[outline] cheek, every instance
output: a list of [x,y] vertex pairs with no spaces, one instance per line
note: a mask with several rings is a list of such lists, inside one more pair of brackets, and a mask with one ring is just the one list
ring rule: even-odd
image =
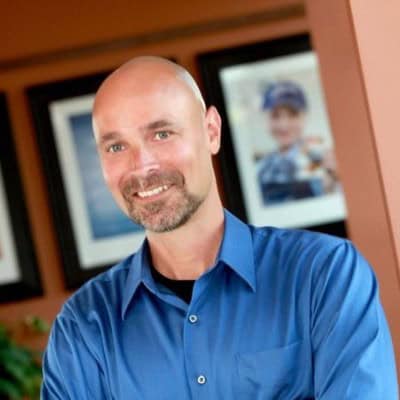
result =
[[118,190],[118,185],[120,180],[123,173],[123,170],[120,163],[116,162],[116,160],[104,160],[104,158],[101,162],[103,176],[106,184],[113,193],[114,195],[117,188]]
[[278,135],[287,130],[288,126],[285,120],[280,118],[275,118],[270,120],[269,127],[270,131],[274,134],[278,134]]
[[209,178],[212,176],[213,172],[212,156],[208,148],[204,146],[198,148],[197,151],[191,154],[191,159],[190,159],[193,175],[196,175],[199,180],[204,184],[208,184]]
[[162,149],[158,155],[158,159],[160,162],[160,167],[163,168],[163,165],[168,164],[177,168],[187,168],[193,160],[198,157],[198,152],[194,151],[195,146],[191,145],[187,143],[177,143],[167,149]]
[[301,123],[298,121],[294,121],[291,125],[291,130],[296,134],[302,133],[301,132],[303,127]]
[[102,162],[102,169],[104,180],[116,203],[121,209],[122,211],[127,212],[126,204],[121,191],[121,183],[123,179],[124,174],[120,166],[113,162]]

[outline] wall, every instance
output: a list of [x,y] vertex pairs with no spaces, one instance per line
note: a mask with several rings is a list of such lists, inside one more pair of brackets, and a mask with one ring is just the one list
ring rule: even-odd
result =
[[396,130],[398,123],[397,100],[400,87],[398,76],[400,61],[398,50],[400,3],[392,0],[385,2],[385,6],[374,0],[337,0],[326,5],[316,0],[308,0],[307,7],[310,26],[321,63],[321,69],[331,121],[337,145],[339,149],[337,154],[341,168],[349,213],[348,224],[352,239],[372,264],[379,278],[382,300],[390,325],[397,356],[397,365],[400,365],[400,316],[399,311],[400,298],[399,275],[400,245],[399,224],[400,208],[399,159],[397,154],[400,143]]
[[[348,1],[330,2],[329,6],[316,0],[307,0],[309,19],[306,18],[302,2],[286,0],[235,0],[181,2],[172,0],[166,5],[158,1],[135,2],[122,0],[109,7],[105,1],[72,1],[67,3],[44,0],[38,2],[8,2],[2,5],[3,20],[0,29],[3,44],[0,48],[0,88],[7,93],[25,192],[45,293],[43,297],[0,306],[0,320],[15,321],[30,313],[52,320],[69,293],[64,288],[62,271],[53,222],[49,212],[49,199],[30,114],[24,92],[25,87],[34,84],[63,79],[113,68],[133,56],[140,54],[155,54],[173,57],[198,77],[195,55],[200,52],[306,32],[311,28],[317,49],[321,56],[322,76],[327,95],[328,105],[350,214],[349,225],[352,238],[376,267],[384,304],[394,335],[396,346],[400,345],[399,318],[397,314],[399,299],[398,261],[393,246],[393,233],[385,204],[390,193],[383,190],[382,179],[384,160],[378,158],[373,138],[375,134],[374,128],[368,123],[370,108],[354,110],[353,104],[367,105],[361,80],[362,72],[356,62],[349,65],[349,61],[359,56],[351,19],[339,19],[349,13]],[[339,62],[341,70],[347,71],[345,82],[338,81],[335,67]],[[337,92],[337,84],[344,88],[344,82],[351,88],[351,96]],[[359,148],[360,162],[354,167],[352,153],[353,148]],[[331,23],[332,16],[336,16],[340,27]],[[43,345],[43,340],[34,343]]]

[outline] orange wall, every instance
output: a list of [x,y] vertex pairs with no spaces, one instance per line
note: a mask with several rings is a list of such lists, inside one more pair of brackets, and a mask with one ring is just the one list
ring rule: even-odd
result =
[[178,28],[187,27],[193,31],[202,24],[207,24],[210,31],[214,22],[220,27],[235,18],[240,19],[242,24],[252,24],[251,19],[262,17],[263,13],[296,5],[302,2],[291,0],[254,0],[250,2],[243,0],[208,0],[185,2],[181,0],[170,0],[166,2],[155,0],[140,1],[120,0],[113,2],[106,0],[71,0],[67,3],[47,0],[39,0],[35,2],[1,2],[1,13],[3,17],[0,26],[2,45],[0,51],[0,60],[10,60],[20,57],[26,57],[61,49],[66,50],[86,46],[99,45],[104,48],[107,44],[116,45],[112,41],[139,37],[144,34],[174,31]]
[[399,312],[400,298],[399,261],[400,251],[400,188],[399,173],[400,161],[397,151],[399,147],[397,98],[400,91],[400,81],[397,74],[400,69],[400,58],[398,50],[400,4],[393,0],[385,2],[385,8],[375,0],[337,0],[333,2],[321,2],[317,0],[307,0],[307,12],[315,46],[318,51],[331,122],[338,150],[337,157],[341,168],[349,213],[348,224],[352,239],[373,265],[379,279],[382,300],[390,325],[397,356],[397,365],[400,365],[400,316]]
[[[392,190],[396,160],[390,152],[390,162],[385,165],[385,155],[390,141],[376,149],[375,132],[390,128],[383,119],[374,117],[375,125],[371,124],[371,106],[376,106],[379,85],[375,84],[367,99],[360,66],[358,49],[349,0],[330,2],[307,0],[308,14],[305,18],[302,1],[284,0],[232,0],[184,2],[180,0],[136,2],[121,0],[109,7],[109,1],[74,0],[67,3],[42,0],[21,5],[10,2],[2,4],[3,21],[0,25],[0,88],[8,94],[17,149],[45,294],[40,298],[0,306],[0,319],[12,322],[30,313],[36,314],[52,320],[69,293],[64,288],[62,271],[53,222],[49,210],[48,194],[31,119],[24,92],[25,87],[34,84],[62,79],[113,68],[136,54],[156,54],[173,57],[198,77],[195,56],[200,52],[311,31],[321,60],[321,68],[345,191],[350,213],[349,225],[352,238],[374,265],[381,283],[381,292],[396,344],[400,345],[399,317],[397,311],[400,300],[398,269],[392,219],[399,221],[395,201],[399,193]],[[370,68],[366,73],[370,76],[378,72]],[[358,155],[357,164],[353,163],[355,148]],[[360,33],[369,27],[359,24]],[[363,42],[363,52],[368,50],[367,43]]]

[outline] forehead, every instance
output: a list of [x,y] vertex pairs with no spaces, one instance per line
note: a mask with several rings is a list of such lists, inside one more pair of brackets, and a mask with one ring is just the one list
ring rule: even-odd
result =
[[274,117],[282,115],[291,117],[295,118],[304,115],[304,111],[299,110],[287,105],[281,105],[272,109],[267,113],[273,117]]
[[132,77],[128,75],[116,76],[110,81],[105,83],[96,96],[94,109],[93,113],[95,126],[100,129],[109,127],[113,125],[126,124],[143,124],[156,119],[176,119],[184,116],[193,111],[194,105],[194,96],[184,83],[172,76],[163,74],[157,75],[150,75],[145,73]]

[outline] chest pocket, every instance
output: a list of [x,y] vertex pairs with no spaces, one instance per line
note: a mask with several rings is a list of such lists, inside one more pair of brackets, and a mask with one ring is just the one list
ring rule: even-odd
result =
[[307,367],[301,365],[301,340],[285,347],[275,348],[259,352],[237,354],[236,359],[238,375],[239,375],[237,391],[238,395],[238,399],[244,400],[248,399],[255,400],[288,400],[298,397],[298,391],[296,382],[301,374],[299,370]]

